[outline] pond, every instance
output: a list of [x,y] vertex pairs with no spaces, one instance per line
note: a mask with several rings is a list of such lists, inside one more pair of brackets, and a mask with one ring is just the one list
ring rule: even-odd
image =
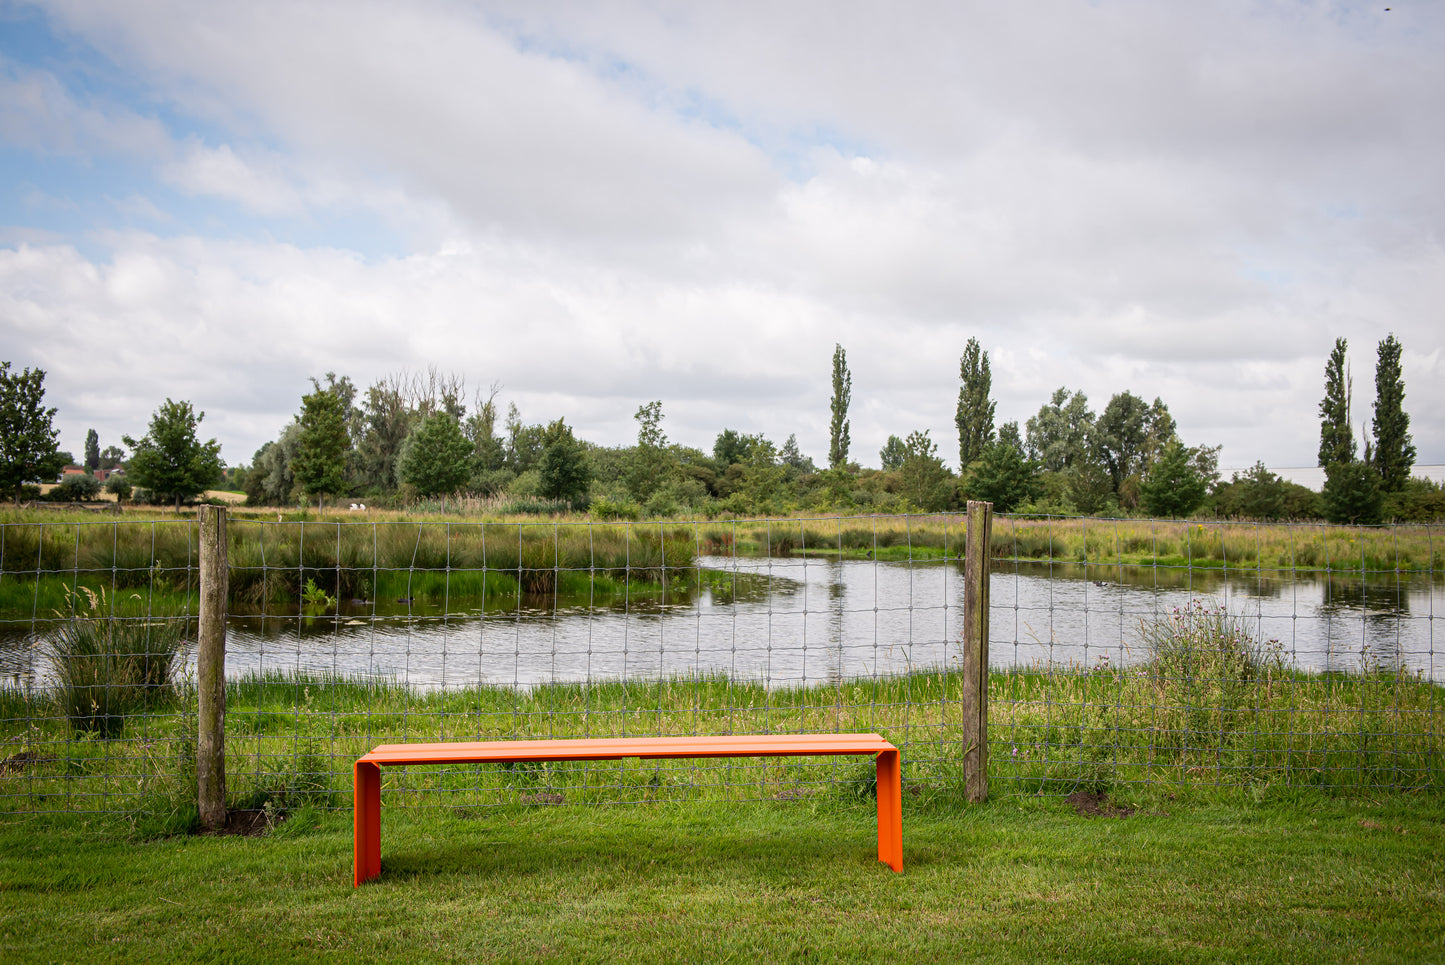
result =
[[[716,674],[785,687],[951,666],[959,659],[964,575],[959,562],[895,563],[798,558],[748,559],[700,558],[707,575],[699,591],[666,599],[591,607],[584,601],[517,600],[476,610],[409,607],[410,613],[378,612],[374,605],[342,604],[340,612],[326,617],[234,617],[228,639],[228,674],[270,670],[379,676],[422,687],[486,684],[526,687],[542,682]],[[1445,681],[1445,655],[1436,652],[1435,620],[1445,612],[1441,581],[1413,574],[1336,575],[999,562],[991,573],[990,662],[994,668],[1051,664],[1127,666],[1145,659],[1139,628],[1196,599],[1238,615],[1259,638],[1276,640],[1296,666],[1317,672],[1397,668]]]
[[[953,666],[959,657],[964,583],[961,563],[845,561],[801,557],[758,559],[703,556],[700,585],[640,601],[623,599],[590,606],[588,600],[504,597],[471,606],[348,602],[323,615],[233,615],[228,628],[227,676],[258,672],[321,673],[392,680],[423,689],[484,684],[526,688],[543,682],[719,674],[779,688]],[[994,667],[1130,665],[1145,659],[1139,628],[1197,600],[1239,616],[1260,639],[1276,639],[1294,665],[1314,672],[1396,668],[1445,682],[1445,653],[1437,654],[1436,620],[1445,617],[1441,580],[1415,574],[1337,574],[998,562],[991,575],[990,663]],[[37,660],[28,629],[0,635],[0,673],[17,685],[33,682]]]

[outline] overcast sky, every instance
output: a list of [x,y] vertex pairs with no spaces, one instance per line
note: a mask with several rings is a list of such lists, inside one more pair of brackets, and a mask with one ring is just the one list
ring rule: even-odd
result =
[[91,426],[105,446],[140,433],[165,397],[193,401],[230,464],[241,464],[294,417],[312,376],[347,374],[362,388],[387,374],[436,366],[519,406],[527,423],[565,417],[582,438],[611,446],[635,441],[637,406],[660,398],[670,440],[708,450],[723,427],[798,440],[805,453],[826,461],[832,348],[842,343],[852,372],[852,458],[875,467],[886,436],[926,428],[953,466],[959,356],[972,336],[990,353],[998,421],[1028,419],[1060,385],[1085,392],[1096,412],[1119,390],[1166,401],[1187,444],[1224,444],[1221,465],[1314,465],[1325,360],[1336,336],[1349,338],[1356,430],[1370,418],[1377,342],[1393,331],[1403,344],[1406,405],[1421,464],[1445,463],[1445,8],[1433,3],[1221,2],[658,3],[274,2],[0,2],[0,359],[42,369],[65,447],[79,455]]

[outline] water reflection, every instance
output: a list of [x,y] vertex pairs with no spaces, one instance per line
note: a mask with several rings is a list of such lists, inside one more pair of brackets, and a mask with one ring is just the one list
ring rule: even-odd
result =
[[[547,681],[720,673],[777,687],[834,682],[950,665],[958,658],[963,605],[963,573],[959,563],[883,563],[806,558],[742,559],[704,557],[702,579],[662,595],[601,601],[529,597],[465,601],[451,606],[344,601],[335,613],[237,614],[229,623],[227,669],[230,675],[252,672],[321,672],[392,679],[423,687],[488,684],[524,687]],[[1441,581],[1413,575],[1328,576],[1114,565],[997,563],[992,574],[990,653],[994,667],[1043,664],[1126,665],[1142,661],[1138,628],[1198,599],[1226,605],[1264,639],[1275,639],[1298,666],[1312,670],[1402,669],[1445,681],[1445,662],[1433,650],[1435,613],[1445,613]],[[37,668],[32,629],[27,627],[0,633],[0,672],[20,686]]]

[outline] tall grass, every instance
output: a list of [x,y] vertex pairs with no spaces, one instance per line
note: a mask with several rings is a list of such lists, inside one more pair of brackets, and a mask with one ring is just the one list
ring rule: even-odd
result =
[[177,672],[185,659],[187,618],[148,613],[138,599],[114,605],[104,596],[82,587],[79,593],[85,600],[81,617],[60,622],[41,643],[54,679],[53,694],[59,709],[74,730],[94,733],[107,739],[119,736],[127,721],[173,701]]
[[[550,595],[594,589],[662,587],[692,573],[698,546],[697,534],[687,525],[648,523],[476,522],[451,520],[402,522],[308,521],[264,522],[235,518],[228,527],[231,601],[241,607],[296,605],[309,584],[336,598],[379,600],[435,595]],[[64,608],[66,587],[112,592],[135,591],[183,601],[195,592],[199,554],[197,527],[191,519],[155,521],[63,522],[0,522],[0,618],[36,618]]]

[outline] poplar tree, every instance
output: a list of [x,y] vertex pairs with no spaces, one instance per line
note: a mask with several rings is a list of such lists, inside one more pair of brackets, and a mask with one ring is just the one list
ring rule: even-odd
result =
[[959,439],[960,471],[966,470],[969,465],[981,456],[985,448],[994,439],[994,420],[996,403],[990,399],[991,379],[988,354],[983,351],[975,338],[969,338],[960,361],[960,389],[955,420]]
[[1325,467],[1338,463],[1348,463],[1355,459],[1356,447],[1350,423],[1352,384],[1346,365],[1347,340],[1338,336],[1325,368],[1325,395],[1319,406],[1321,426],[1318,466]]
[[92,473],[100,467],[101,455],[97,431],[92,428],[87,431],[85,446],[85,468]]
[[1373,463],[1381,479],[1381,488],[1386,492],[1399,492],[1409,480],[1416,453],[1409,430],[1409,415],[1403,410],[1404,388],[1400,364],[1401,346],[1392,333],[1378,344],[1376,379],[1376,401],[1374,407],[1373,430],[1374,442]]
[[835,469],[846,466],[850,443],[850,423],[846,417],[851,399],[851,376],[846,363],[846,354],[841,345],[836,343],[833,356],[829,467]]

